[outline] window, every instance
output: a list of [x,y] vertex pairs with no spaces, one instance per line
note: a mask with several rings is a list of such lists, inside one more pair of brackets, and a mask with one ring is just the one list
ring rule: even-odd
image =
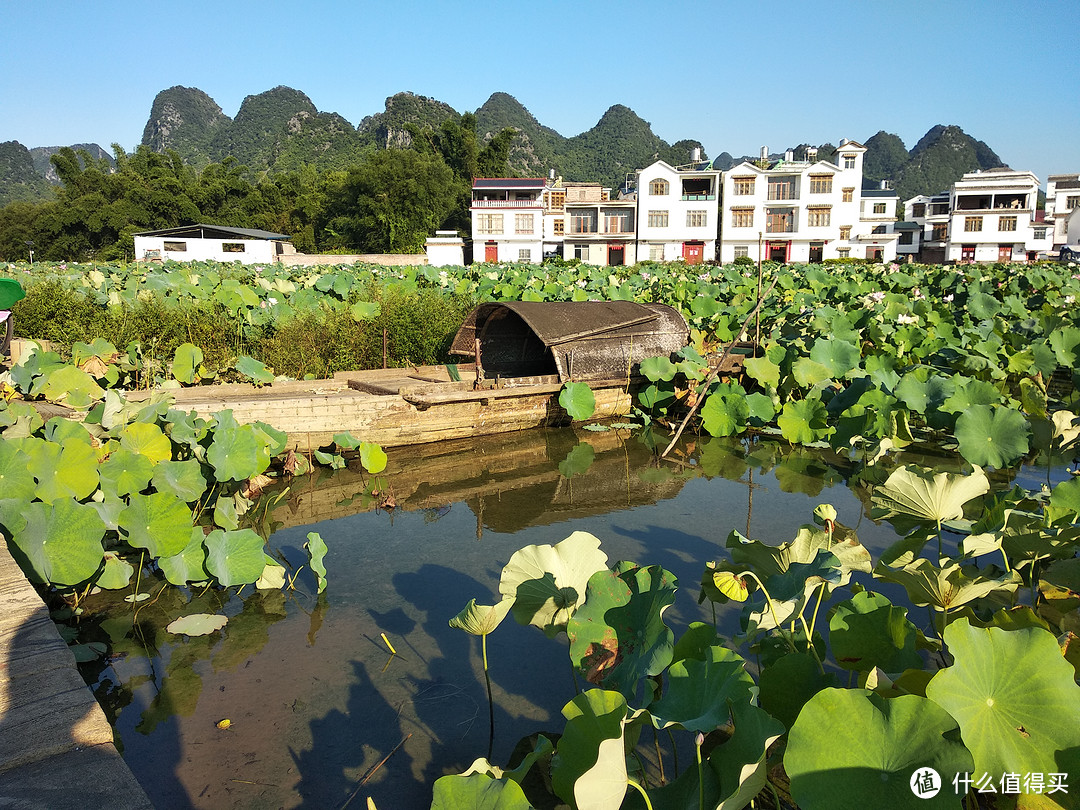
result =
[[851,234],[852,226],[841,226],[839,230],[839,238],[842,240],[850,240]]
[[589,257],[589,244],[574,244],[574,258],[584,261],[588,261]]
[[663,244],[649,244],[649,259],[652,261],[664,261],[664,248]]
[[597,233],[597,220],[596,213],[592,211],[577,211],[571,213],[571,234]]
[[1004,215],[999,216],[998,225],[998,231],[1011,231],[1013,232],[1017,230],[1017,216],[1013,215]]
[[732,214],[731,227],[753,227],[754,221],[754,209],[743,209],[741,210],[732,210]]
[[872,228],[871,233],[876,235],[888,233],[885,225],[878,225]]
[[480,213],[476,215],[476,229],[477,234],[503,234],[503,214]]
[[1066,210],[1072,210],[1080,207],[1080,195],[1074,195],[1066,197]]
[[810,194],[817,194],[832,193],[832,175],[810,175]]
[[947,223],[935,223],[932,227],[931,241],[947,241],[948,227]]
[[733,195],[750,195],[754,194],[755,186],[755,176],[747,177],[733,177]]
[[534,214],[517,213],[515,216],[515,234],[534,234]]
[[245,252],[245,242],[222,242],[222,251],[231,253],[236,252]]
[[853,202],[853,196],[854,188],[842,188],[842,202]]
[[982,216],[967,216],[965,219],[964,228],[965,232],[982,232],[983,220]]
[[850,248],[844,247],[846,248],[837,248],[837,258],[850,258]]
[[830,209],[827,207],[811,207],[807,209],[807,227],[824,227],[829,226],[831,222]]
[[1047,228],[1037,228],[1033,230],[1033,238],[1037,240],[1041,240],[1046,238]]
[[911,216],[914,218],[921,218],[925,217],[926,207],[925,203],[918,203],[912,205],[912,212]]
[[844,154],[843,157],[843,169],[854,169],[856,166],[856,155],[852,154]]
[[649,194],[655,196],[661,196],[669,194],[670,186],[669,182],[661,178],[651,180],[649,187]]
[[552,211],[564,211],[566,196],[565,190],[550,190],[548,193],[548,209]]
[[795,177],[791,176],[785,176],[783,177],[770,177],[768,180],[768,200],[792,200],[797,199]]
[[186,242],[169,241],[165,241],[163,246],[165,251],[170,252],[186,252]]
[[632,226],[632,214],[628,211],[618,211],[605,213],[605,233],[616,234],[631,233],[633,229]]
[[738,258],[747,257],[749,254],[749,250],[748,246],[742,245],[738,245],[734,247],[734,258]]
[[648,213],[648,219],[647,223],[649,227],[668,227],[669,221],[669,212],[666,210],[650,210]]
[[707,227],[707,211],[701,210],[688,210],[686,217],[686,227]]
[[523,248],[518,250],[518,262],[531,263],[532,259],[531,253],[531,249],[527,248]]
[[886,214],[886,203],[873,203],[873,214]]
[[898,243],[902,245],[912,245],[914,242],[913,235],[914,237],[914,231],[903,231],[900,235]]
[[794,231],[794,213],[792,209],[788,208],[771,208],[766,210],[767,219],[766,226],[767,233],[786,233]]

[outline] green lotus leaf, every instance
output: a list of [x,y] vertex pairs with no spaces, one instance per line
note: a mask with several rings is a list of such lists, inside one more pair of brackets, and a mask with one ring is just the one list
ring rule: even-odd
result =
[[1000,301],[993,296],[981,291],[976,291],[969,296],[967,303],[967,310],[973,318],[978,321],[989,320],[1001,312],[1002,305]]
[[60,498],[51,503],[34,502],[25,505],[21,513],[26,525],[11,538],[13,554],[32,579],[59,587],[74,586],[92,577],[98,570],[104,558],[102,539],[105,533],[105,525],[94,508],[67,498]]
[[760,707],[789,728],[792,726],[805,704],[818,692],[835,684],[836,678],[832,672],[822,673],[818,662],[809,652],[790,652],[764,667],[759,677],[760,697]]
[[744,667],[746,661],[736,653],[724,647],[713,646],[706,649],[704,660],[688,659],[672,664],[668,671],[668,687],[663,697],[651,705],[649,710],[655,726],[661,728],[678,725],[687,730],[707,733],[727,723],[729,716],[729,703],[750,703],[756,687],[752,678]]
[[989,491],[989,482],[981,467],[976,467],[970,476],[943,472],[937,472],[909,465],[894,470],[884,484],[876,488],[873,497],[875,519],[897,515],[938,523],[963,517],[963,508],[965,504]]
[[777,422],[783,438],[790,442],[798,444],[809,444],[826,438],[832,431],[827,422],[827,409],[820,399],[815,397],[801,400],[790,400],[785,403]]
[[960,413],[964,412],[973,405],[996,405],[1002,401],[1002,395],[996,386],[989,382],[975,379],[961,378],[957,383],[952,394],[943,401],[941,409],[951,413]]
[[789,562],[785,570],[764,580],[765,591],[760,591],[752,602],[748,602],[743,611],[743,617],[748,633],[773,629],[799,615],[818,588],[823,588],[826,596],[844,580],[844,574],[838,559],[828,550],[820,548],[810,562]]
[[576,382],[567,382],[560,393],[559,398],[559,403],[566,411],[573,421],[583,421],[592,417],[596,406],[594,393],[586,383]]
[[701,409],[701,414],[704,428],[714,437],[722,437],[745,432],[750,414],[750,409],[746,399],[746,392],[737,384],[721,384],[709,395]]
[[334,435],[332,441],[343,450],[354,450],[360,446],[362,442],[349,432],[342,432]]
[[625,698],[617,692],[591,689],[576,697],[562,709],[567,722],[552,761],[551,782],[555,794],[572,806],[582,808],[616,808],[620,806],[628,786],[624,742],[624,725],[627,709]]
[[106,552],[104,558],[105,565],[95,584],[102,589],[111,590],[120,590],[129,586],[134,571],[134,567],[111,552]]
[[82,500],[88,497],[99,485],[98,461],[95,449],[81,442],[72,442],[63,447],[43,440],[30,438],[24,440],[20,446],[28,457],[28,469],[39,482],[35,491],[38,498],[46,502],[71,498]]
[[29,457],[11,441],[0,440],[0,497],[7,499],[20,499],[29,501],[33,499],[37,485],[33,474],[29,468]]
[[264,422],[256,421],[249,424],[260,445],[259,459],[263,470],[268,466],[272,458],[284,452],[289,443],[287,434]]
[[830,337],[816,340],[811,350],[810,357],[813,362],[820,363],[828,369],[830,377],[837,379],[842,379],[851,371],[859,366],[861,354],[858,346],[845,340]]
[[477,810],[532,810],[532,806],[518,783],[512,780],[498,779],[483,773],[471,773],[467,775],[449,775],[441,777],[434,782],[433,797],[430,810],[457,810],[461,808],[473,808]]
[[481,636],[488,635],[496,629],[511,608],[512,602],[508,599],[504,599],[492,606],[486,605],[477,605],[476,599],[470,599],[469,603],[454,617],[449,620],[449,626],[463,630],[472,635]]
[[755,380],[764,387],[778,388],[780,380],[780,367],[766,356],[746,358],[743,364],[746,375]]
[[885,596],[865,591],[835,606],[830,612],[829,639],[835,660],[842,668],[860,671],[868,671],[876,667],[888,673],[898,673],[910,668],[922,667],[922,660],[916,651],[917,629],[907,618],[907,610],[892,604]]
[[165,628],[168,633],[192,636],[208,635],[224,628],[229,621],[228,617],[221,615],[200,613],[202,614],[191,614],[174,620]]
[[170,556],[162,556],[158,558],[157,563],[167,580],[173,585],[182,586],[190,582],[202,582],[208,579],[209,575],[205,568],[206,550],[204,543],[205,536],[201,525],[189,528],[189,538],[188,542],[180,553]]
[[1055,328],[1049,335],[1048,342],[1054,353],[1059,364],[1068,368],[1076,368],[1080,363],[1080,328],[1073,326]]
[[255,583],[255,588],[261,590],[279,590],[284,587],[286,578],[286,572],[284,567],[276,562],[274,559],[264,554],[264,560],[265,564],[262,574]]
[[104,390],[91,375],[75,366],[64,366],[47,373],[34,387],[34,392],[53,402],[63,402],[73,408],[86,408],[104,395]]
[[113,452],[99,467],[100,484],[103,491],[116,497],[123,497],[140,492],[147,487],[155,471],[154,462],[145,455],[121,447]]
[[204,358],[202,350],[193,344],[185,343],[177,347],[171,367],[172,374],[176,379],[185,384],[192,384],[199,378],[198,369]]
[[759,392],[750,393],[746,398],[749,412],[749,421],[756,427],[761,427],[771,422],[775,417],[777,412],[773,400],[768,396]]
[[963,617],[945,628],[944,641],[955,660],[953,666],[938,671],[926,688],[927,696],[958,721],[962,738],[974,757],[974,771],[996,775],[1006,773],[1051,773],[1065,770],[1058,758],[1063,751],[1074,755],[1080,744],[1080,687],[1075,683],[1073,667],[1064,659],[1053,635],[1039,628],[1005,630],[995,627],[975,628]]
[[1029,449],[1030,428],[1026,419],[1019,411],[1010,408],[988,405],[972,405],[956,418],[955,433],[961,454],[971,465],[988,466],[1000,469],[1011,466],[1025,455]]
[[243,481],[264,471],[267,466],[262,464],[265,449],[254,429],[249,425],[216,429],[212,443],[207,451],[206,459],[214,469],[215,479],[220,482],[232,480]]
[[566,627],[571,659],[590,683],[620,692],[629,700],[633,700],[643,678],[660,674],[673,659],[674,634],[663,620],[663,614],[674,601],[677,587],[676,578],[658,565],[641,567],[624,562],[617,571],[599,570],[589,578],[585,602],[569,619]]
[[917,606],[932,605],[936,610],[948,611],[996,591],[1014,592],[1023,581],[1015,570],[997,578],[980,572],[972,576],[967,573],[958,562],[949,562],[940,568],[926,558],[918,558],[898,569],[891,568],[880,563],[874,569],[875,578],[901,585],[906,591],[911,602]]
[[206,536],[204,542],[207,550],[206,569],[224,587],[255,583],[262,575],[264,567],[264,539],[249,528],[227,531],[216,529]]
[[170,409],[165,415],[165,421],[169,424],[168,433],[172,440],[178,444],[186,446],[193,452],[197,453],[204,450],[200,444],[209,431],[208,422],[200,417],[194,412],[187,412]]
[[316,532],[308,532],[305,547],[308,554],[310,568],[315,572],[318,579],[318,593],[323,593],[327,585],[326,570],[324,559],[328,549],[320,534]]
[[584,600],[588,581],[593,574],[606,568],[607,555],[599,549],[600,540],[587,532],[577,531],[557,545],[530,545],[514,553],[503,569],[500,581],[500,594],[515,601],[511,610],[519,624],[533,624],[552,637],[565,628],[568,619]]
[[62,445],[72,441],[80,442],[89,446],[93,446],[93,438],[83,423],[60,417],[50,418],[45,424],[41,435],[49,442]]
[[120,443],[122,447],[132,452],[144,455],[155,463],[172,459],[172,444],[170,440],[157,425],[141,422],[136,422],[124,428],[120,434]]
[[893,394],[904,402],[909,410],[916,413],[925,414],[939,410],[946,399],[953,394],[955,386],[952,380],[942,377],[923,366],[905,374],[894,388]]
[[207,483],[202,471],[202,465],[195,458],[181,461],[163,461],[154,466],[151,481],[155,489],[159,492],[168,492],[189,503],[201,498],[206,489]]
[[381,312],[381,302],[365,302],[361,301],[350,306],[350,313],[354,320],[359,322],[373,320],[379,316]]
[[191,539],[192,512],[188,504],[170,493],[156,492],[148,495],[134,493],[129,496],[129,504],[119,515],[119,526],[126,534],[127,540],[132,546],[147,549],[151,557],[170,556],[181,553]]
[[792,365],[792,376],[798,385],[804,388],[809,388],[831,379],[832,375],[828,367],[807,357],[801,357]]
[[674,386],[670,383],[656,383],[645,387],[639,391],[638,396],[639,401],[643,406],[651,411],[664,409],[670,405],[675,399]]
[[911,694],[887,699],[865,690],[827,688],[816,694],[804,707],[790,732],[783,763],[791,781],[791,793],[798,806],[806,810],[862,810],[869,806],[883,810],[904,810],[915,806],[960,808],[960,800],[948,786],[932,798],[915,799],[910,786],[913,775],[919,769],[931,767],[948,780],[951,775],[973,771],[971,753],[955,738],[956,722],[934,702]]
[[387,455],[379,444],[368,442],[364,442],[359,445],[361,464],[366,471],[372,474],[377,474],[384,471],[387,465],[388,459]]
[[749,597],[749,591],[745,579],[740,577],[734,572],[726,570],[717,570],[712,573],[712,583],[725,598],[738,602],[745,602]]
[[272,371],[266,367],[264,363],[247,356],[239,356],[235,362],[234,367],[239,374],[254,381],[258,385],[264,385],[274,382],[274,375]]
[[32,405],[21,401],[13,401],[5,404],[0,397],[0,431],[7,440],[30,437],[43,425],[43,419]]
[[644,358],[640,364],[640,373],[652,382],[665,381],[665,382],[673,380],[677,371],[676,365],[672,363],[668,357],[664,356]]

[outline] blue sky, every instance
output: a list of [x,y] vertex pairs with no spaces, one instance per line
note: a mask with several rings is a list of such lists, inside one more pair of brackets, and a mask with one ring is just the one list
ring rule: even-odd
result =
[[0,74],[0,141],[17,140],[28,147],[88,142],[136,147],[157,92],[177,84],[203,89],[232,117],[245,97],[283,84],[305,92],[320,110],[340,113],[353,124],[383,109],[385,97],[406,90],[445,101],[460,112],[475,110],[495,91],[511,93],[542,123],[569,137],[590,129],[613,103],[629,106],[669,143],[686,137],[700,139],[709,153],[755,154],[763,144],[776,151],[805,142],[865,140],[881,129],[899,135],[909,149],[935,123],[954,124],[989,144],[1007,164],[1039,174],[1080,171],[1080,1],[1070,0],[886,0],[757,3],[558,0],[459,2],[448,0],[337,1],[135,2],[124,0],[0,0],[5,37]]

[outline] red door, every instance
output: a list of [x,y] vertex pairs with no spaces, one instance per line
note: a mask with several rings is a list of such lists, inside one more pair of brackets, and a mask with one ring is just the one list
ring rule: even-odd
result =
[[497,243],[491,242],[485,243],[485,262],[490,263],[498,263],[498,247]]
[[961,261],[966,262],[975,262],[975,245],[961,245]]
[[999,245],[998,261],[1004,263],[1008,263],[1012,261],[1012,257],[1013,249],[1012,245]]
[[703,252],[704,244],[701,242],[685,242],[683,245],[683,260],[689,264],[699,264],[703,262]]

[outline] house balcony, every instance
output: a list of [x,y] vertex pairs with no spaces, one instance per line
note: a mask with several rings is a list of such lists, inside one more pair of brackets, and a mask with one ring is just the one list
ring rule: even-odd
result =
[[471,204],[471,208],[543,208],[543,203],[539,200],[472,200]]
[[716,195],[712,194],[683,194],[680,199],[683,201],[711,201],[716,200]]

